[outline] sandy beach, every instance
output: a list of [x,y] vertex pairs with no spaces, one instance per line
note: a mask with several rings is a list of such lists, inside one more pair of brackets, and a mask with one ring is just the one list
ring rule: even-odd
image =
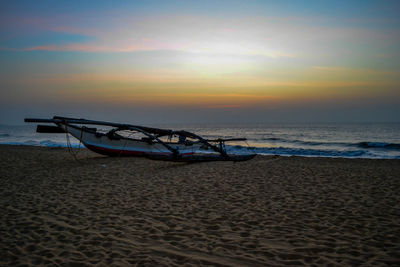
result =
[[0,265],[7,266],[46,264],[50,265],[103,266],[123,266],[127,265],[150,266],[197,266],[201,265],[231,266],[334,265],[340,266],[359,265],[400,265],[400,160],[342,159],[338,158],[264,157],[259,156],[249,162],[215,162],[192,164],[153,161],[142,158],[111,158],[100,156],[83,149],[78,153],[78,162],[69,154],[67,149],[20,146],[0,146],[0,228],[1,240]]

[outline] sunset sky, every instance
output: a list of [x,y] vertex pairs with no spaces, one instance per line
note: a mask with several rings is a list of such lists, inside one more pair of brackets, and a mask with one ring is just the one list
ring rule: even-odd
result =
[[21,125],[24,117],[50,117],[54,115],[74,116],[136,123],[241,122],[400,122],[400,1],[202,1],[0,1],[0,123]]

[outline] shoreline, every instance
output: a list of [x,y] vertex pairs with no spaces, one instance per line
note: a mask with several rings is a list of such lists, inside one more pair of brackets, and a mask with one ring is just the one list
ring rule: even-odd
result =
[[[356,159],[377,160],[400,160],[400,158],[370,157],[355,157],[335,156],[313,155],[300,155],[278,154],[259,154],[255,153],[257,156],[257,158],[262,157],[294,157],[307,158],[311,158],[344,159],[353,159],[358,160]],[[3,147],[18,147],[37,148],[52,149],[69,150],[68,146],[38,146],[34,145],[14,144],[0,144],[0,148]],[[91,151],[82,144],[81,143],[81,147],[71,147],[72,150],[82,150],[88,152],[86,153],[90,153],[97,154]],[[101,156],[103,155],[98,155]]]
[[206,265],[241,266],[322,265],[400,265],[400,212],[398,208],[400,187],[400,159],[356,159],[311,157],[261,156],[247,162],[212,162],[191,164],[155,161],[137,157],[110,158],[95,154],[85,149],[79,150],[77,162],[69,153],[67,148],[58,148],[0,145],[0,201],[4,208],[0,212],[0,229],[2,234],[0,265],[37,264],[61,265],[65,264],[94,265],[182,265],[193,266]]

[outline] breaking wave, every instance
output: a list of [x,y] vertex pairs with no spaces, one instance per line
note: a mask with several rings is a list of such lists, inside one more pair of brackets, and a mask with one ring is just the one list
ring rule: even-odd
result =
[[339,151],[341,150],[309,149],[299,148],[277,147],[251,147],[235,146],[227,147],[229,153],[238,154],[242,154],[253,153],[261,155],[270,155],[293,156],[297,156],[320,157],[331,157],[354,158],[400,158],[400,156],[384,156],[377,154],[371,152],[366,150],[347,150]]
[[[18,142],[19,141],[5,142],[0,142],[0,144],[9,145],[20,145],[33,146],[52,147],[68,147],[67,142],[57,142],[49,140],[38,141],[32,140],[26,140],[28,141],[24,141]],[[79,146],[79,143],[77,143],[71,142],[71,147],[76,148],[80,147]],[[80,145],[81,147],[84,145]]]
[[295,140],[273,137],[269,137],[271,138],[263,138],[259,140],[268,141],[272,141],[275,143],[282,143],[302,145],[309,146],[340,146],[347,147],[370,148],[389,149],[392,150],[400,150],[400,144],[393,143],[379,142],[368,142],[366,141],[354,143],[342,142],[327,142],[311,141]]
[[400,150],[400,144],[391,143],[379,142],[362,142],[358,143],[358,146],[362,148],[374,148],[387,149]]
[[275,137],[271,137],[269,138],[265,138],[259,139],[265,141],[270,141],[284,143],[289,143],[301,145],[315,146],[328,145],[337,145],[335,146],[342,145],[349,145],[349,143],[339,142],[327,142],[313,141],[295,140],[280,138]]

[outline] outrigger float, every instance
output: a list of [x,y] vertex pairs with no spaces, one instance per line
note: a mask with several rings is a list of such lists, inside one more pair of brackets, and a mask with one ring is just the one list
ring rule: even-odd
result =
[[[206,139],[196,134],[183,130],[173,130],[148,127],[133,125],[73,118],[55,116],[51,119],[26,118],[24,122],[41,123],[51,123],[56,125],[37,125],[37,133],[62,133],[69,134],[76,138],[91,151],[104,155],[111,156],[140,156],[156,160],[162,160],[182,162],[226,161],[245,161],[254,158],[255,154],[238,155],[234,154],[228,154],[225,147],[225,142],[229,142],[246,141],[246,138],[214,139]],[[111,129],[105,132],[92,127],[88,127],[88,125],[96,125],[104,127],[111,127]]]

